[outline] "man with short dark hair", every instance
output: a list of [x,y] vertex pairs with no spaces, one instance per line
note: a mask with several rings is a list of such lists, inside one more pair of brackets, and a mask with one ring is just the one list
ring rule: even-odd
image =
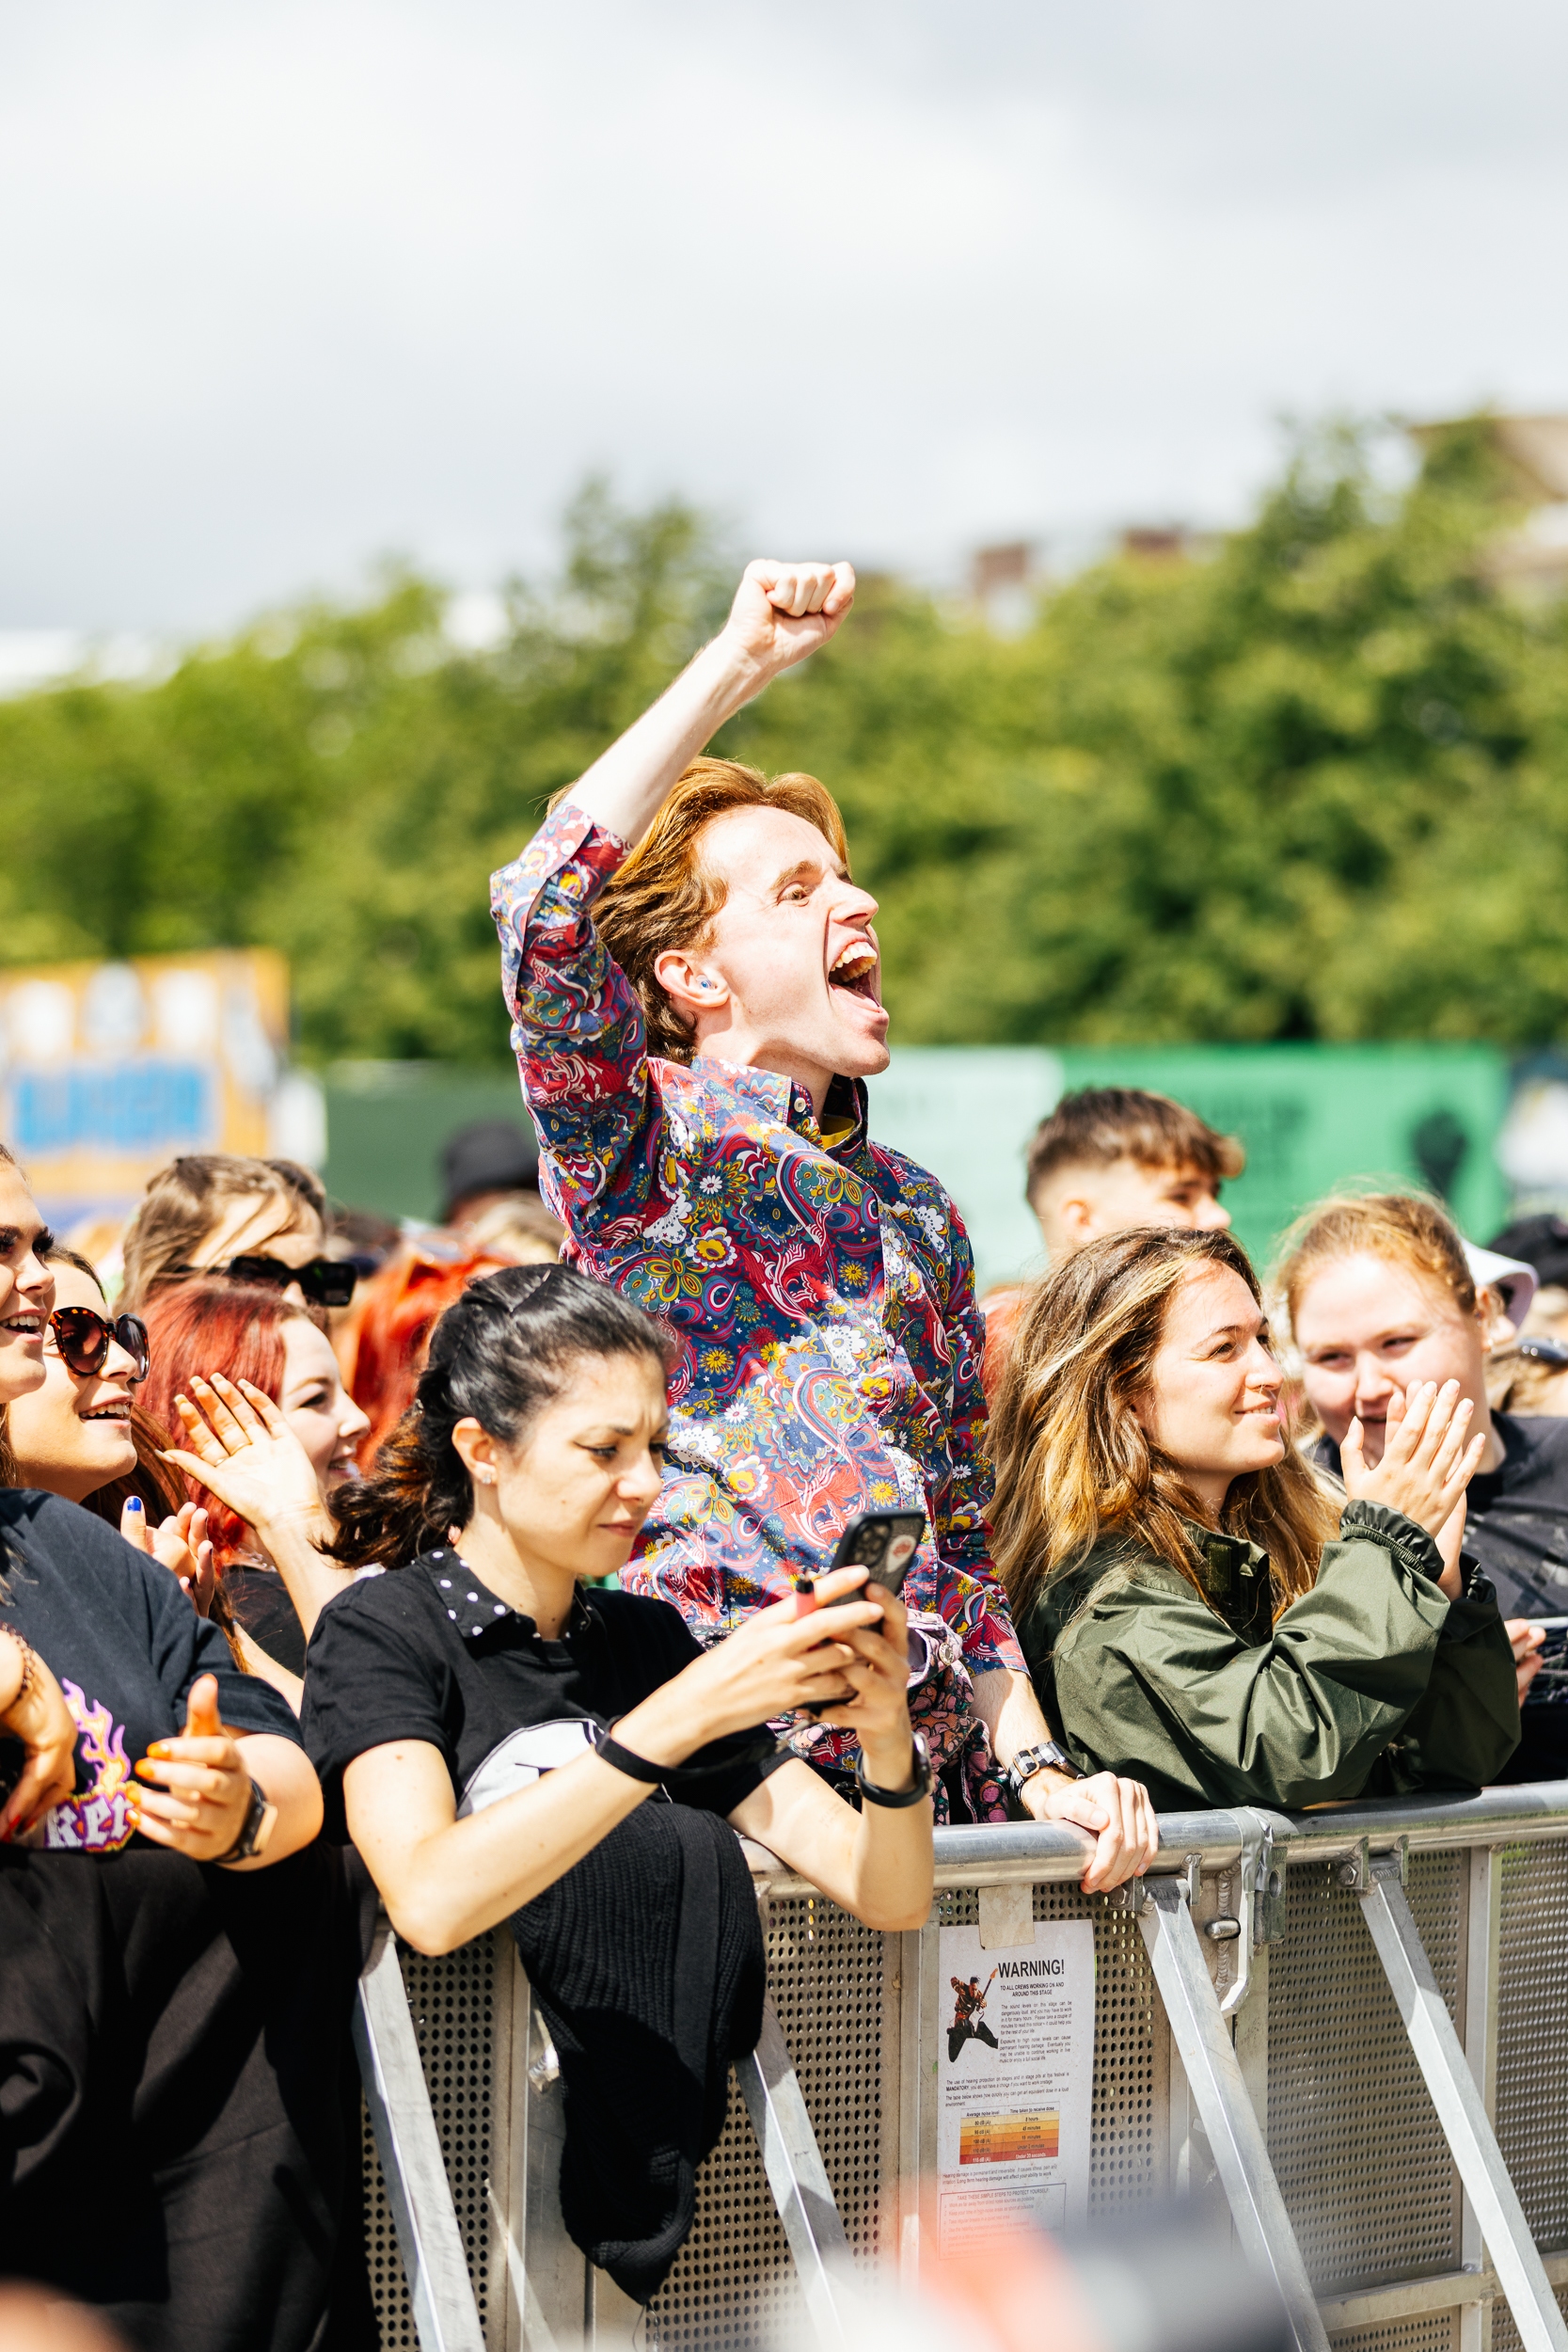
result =
[[1036,1132],[1027,1155],[1026,1192],[1053,1261],[1101,1233],[1141,1226],[1207,1230],[1227,1230],[1231,1220],[1218,1199],[1222,1182],[1241,1175],[1245,1152],[1237,1138],[1218,1133],[1194,1112],[1166,1095],[1128,1088],[1098,1088],[1066,1093]]
[[[1219,1133],[1186,1106],[1163,1094],[1134,1088],[1081,1089],[1063,1095],[1032,1137],[1026,1159],[1026,1193],[1053,1263],[1101,1234],[1145,1226],[1212,1231],[1227,1229],[1231,1218],[1219,1200],[1220,1184],[1242,1173],[1245,1154],[1239,1139]],[[987,1329],[982,1380],[989,1402],[995,1402],[1025,1293],[1018,1285],[991,1292],[982,1303]]]
[[471,1123],[451,1135],[441,1152],[441,1170],[445,1201],[441,1222],[449,1227],[474,1220],[491,1207],[522,1195],[538,1201],[538,1145],[517,1120],[495,1119]]

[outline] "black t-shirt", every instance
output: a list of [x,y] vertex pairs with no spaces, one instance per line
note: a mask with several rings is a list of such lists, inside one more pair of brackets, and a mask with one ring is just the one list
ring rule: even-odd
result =
[[225,1569],[223,1581],[234,1619],[268,1657],[293,1675],[304,1677],[307,1643],[304,1629],[284,1581],[276,1569],[236,1562]]
[[[187,1692],[203,1673],[216,1676],[221,1719],[237,1731],[274,1734],[300,1742],[300,1729],[285,1701],[264,1682],[240,1672],[219,1629],[198,1615],[175,1576],[78,1505],[45,1492],[0,1489],[0,1623],[13,1624],[55,1674],[79,1727],[76,1795],[45,1819],[47,1846],[108,1851],[132,1840],[124,1802],[134,1766],[153,1740],[184,1731]],[[0,1783],[12,1786],[21,1761],[17,1742],[0,1742]]]
[[[345,1836],[341,1776],[349,1762],[370,1749],[397,1740],[425,1741],[440,1750],[459,1799],[487,1758],[523,1728],[577,1721],[605,1727],[704,1654],[676,1610],[661,1600],[579,1587],[561,1640],[541,1640],[532,1620],[499,1599],[451,1550],[429,1553],[403,1569],[359,1580],[332,1599],[319,1618],[308,1650],[303,1719],[306,1746],[322,1780],[329,1835]],[[762,1725],[705,1747],[671,1778],[670,1795],[727,1816],[786,1756],[753,1760],[768,1737]]]

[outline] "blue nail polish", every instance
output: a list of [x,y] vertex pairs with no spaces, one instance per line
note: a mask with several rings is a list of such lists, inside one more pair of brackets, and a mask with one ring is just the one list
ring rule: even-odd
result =
[[133,1513],[141,1514],[145,1507],[141,1500],[135,1494],[127,1498],[125,1508]]

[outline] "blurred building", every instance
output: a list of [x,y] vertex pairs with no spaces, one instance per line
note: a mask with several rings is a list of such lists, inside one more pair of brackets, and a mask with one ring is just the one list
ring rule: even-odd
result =
[[[1524,594],[1555,597],[1568,589],[1568,413],[1526,416],[1497,415],[1489,423],[1494,446],[1504,462],[1519,502],[1528,510],[1524,525],[1501,537],[1492,553],[1493,576]],[[1412,439],[1424,451],[1453,427],[1457,421],[1438,421],[1410,427]]]

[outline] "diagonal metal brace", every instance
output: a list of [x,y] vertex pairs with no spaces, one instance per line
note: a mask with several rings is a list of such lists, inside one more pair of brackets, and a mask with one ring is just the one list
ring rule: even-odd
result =
[[1358,1888],[1363,1913],[1466,2194],[1481,2224],[1488,2252],[1526,2352],[1568,2352],[1568,2332],[1439,1987],[1405,1895],[1400,1854],[1372,1855],[1366,1886]]
[[421,2352],[485,2352],[484,2340],[392,1932],[384,1918],[376,1930],[371,1957],[361,1977],[353,2019],[353,2036],[369,2112],[406,2279]]
[[1228,2202],[1243,2256],[1259,2274],[1272,2280],[1284,2303],[1296,2352],[1327,2352],[1328,2341],[1219,2003],[1180,1880],[1149,1878],[1137,1916],[1167,2019]]
[[848,2242],[773,2001],[768,1998],[758,2045],[751,2055],[736,2061],[736,2072],[763,2157],[765,2170],[800,2279],[816,2343],[827,2347],[843,2346],[847,2340],[845,2319],[835,2291],[833,2271],[849,2264]]

